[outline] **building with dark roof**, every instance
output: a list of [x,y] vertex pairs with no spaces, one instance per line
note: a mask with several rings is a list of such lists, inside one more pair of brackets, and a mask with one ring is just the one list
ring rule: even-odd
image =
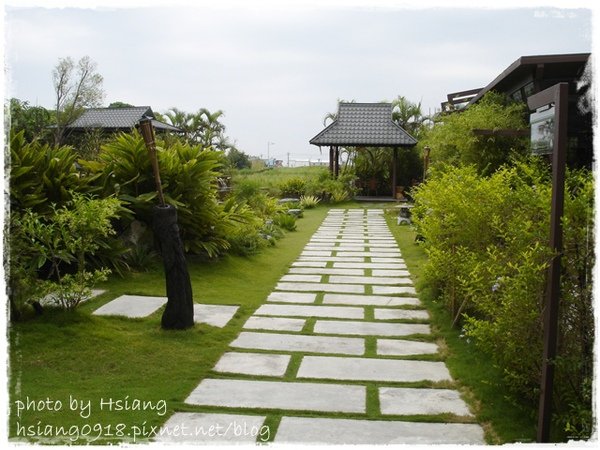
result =
[[330,163],[330,171],[337,177],[339,170],[339,147],[390,147],[393,151],[391,190],[393,196],[396,191],[397,173],[397,153],[399,147],[411,147],[417,144],[417,140],[392,120],[393,105],[389,103],[362,103],[340,102],[338,106],[338,112],[335,120],[328,126],[309,141],[313,145],[330,147],[329,159]]
[[140,107],[98,108],[87,109],[73,122],[66,127],[66,130],[73,132],[80,131],[86,131],[92,129],[100,129],[107,132],[130,131],[138,126],[139,121],[144,117],[151,117],[153,126],[157,131],[170,132],[182,132],[182,130],[169,124],[157,120],[150,106],[142,106]]
[[592,112],[590,107],[585,107],[585,98],[590,87],[590,80],[586,80],[586,70],[591,53],[577,53],[575,54],[562,54],[521,56],[483,88],[476,89],[448,94],[447,101],[442,103],[442,111],[454,111],[466,108],[476,103],[488,92],[493,91],[504,94],[517,102],[526,102],[529,97],[554,85],[561,82],[569,82],[568,147],[568,164],[572,167],[591,167],[593,156],[593,133]]

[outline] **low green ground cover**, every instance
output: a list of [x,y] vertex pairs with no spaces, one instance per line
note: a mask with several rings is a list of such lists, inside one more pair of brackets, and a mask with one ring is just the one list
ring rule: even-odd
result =
[[[92,312],[106,302],[123,294],[165,295],[164,279],[161,266],[147,272],[130,274],[124,278],[114,277],[99,287],[109,290],[106,294],[82,304],[74,311],[49,311],[31,320],[11,324],[9,331],[9,374],[10,434],[12,438],[48,432],[47,426],[66,426],[66,433],[72,432],[74,441],[84,443],[85,439],[77,440],[76,431],[88,431],[90,440],[99,435],[98,443],[132,440],[134,432],[149,432],[152,426],[161,425],[174,410],[186,409],[182,401],[209,372],[256,308],[263,302],[321,222],[328,211],[323,207],[309,210],[298,223],[297,231],[289,233],[274,246],[264,249],[260,254],[244,257],[227,255],[213,262],[201,262],[190,260],[189,267],[195,303],[240,304],[240,308],[227,327],[219,328],[201,324],[188,331],[165,331],[160,328],[160,311],[147,318],[139,319],[93,316]],[[135,400],[147,402],[146,410],[125,410],[134,406]],[[71,400],[79,402],[75,408],[71,411]],[[124,409],[115,411],[119,400]]]

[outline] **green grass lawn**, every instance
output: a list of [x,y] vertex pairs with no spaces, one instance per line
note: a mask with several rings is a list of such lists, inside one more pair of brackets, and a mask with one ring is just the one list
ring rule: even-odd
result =
[[[10,396],[9,434],[13,437],[48,432],[47,425],[63,425],[89,431],[89,439],[99,434],[103,436],[97,443],[126,440],[135,425],[140,432],[162,424],[174,410],[185,410],[184,399],[209,372],[240,331],[243,324],[258,306],[262,304],[279,279],[287,270],[326,215],[327,209],[322,207],[306,211],[295,232],[289,233],[273,247],[251,257],[228,256],[211,263],[190,263],[189,267],[195,302],[240,305],[238,312],[225,328],[218,328],[202,324],[187,331],[164,331],[159,327],[162,309],[148,318],[138,319],[94,316],[90,313],[103,304],[123,294],[165,295],[163,269],[129,275],[125,278],[114,277],[100,288],[108,289],[107,293],[82,305],[74,312],[48,311],[44,315],[22,323],[12,324],[9,330]],[[146,402],[146,410],[133,410],[136,400]],[[122,410],[115,410],[117,400],[121,402]]]
[[[298,221],[298,231],[289,233],[273,247],[251,257],[228,256],[211,263],[191,262],[189,267],[196,303],[240,304],[238,312],[224,329],[199,324],[189,331],[164,331],[159,327],[162,310],[145,319],[133,319],[94,316],[90,313],[103,304],[123,294],[165,295],[163,269],[113,278],[103,286],[109,292],[82,305],[74,312],[52,311],[26,322],[14,324],[9,328],[10,388],[10,437],[29,433],[44,434],[47,425],[64,425],[75,434],[76,429],[90,432],[88,438],[102,435],[97,443],[130,441],[132,432],[144,433],[161,424],[175,411],[217,411],[218,408],[185,405],[184,400],[203,378],[224,376],[211,371],[250,315],[261,305],[325,217],[328,208],[324,206],[304,212],[304,218]],[[396,226],[395,216],[387,215],[388,223],[398,242],[423,302],[432,314],[433,336],[425,337],[441,344],[441,355],[431,358],[444,360],[455,380],[450,387],[459,389],[475,411],[477,421],[483,424],[488,442],[499,443],[534,440],[535,422],[525,411],[507,400],[500,373],[486,356],[459,337],[460,331],[451,327],[449,316],[423,283],[421,275],[426,256],[421,248],[414,243],[414,234],[408,226]],[[380,419],[376,383],[367,383],[367,417]],[[264,414],[273,437],[281,418],[281,410],[257,410],[252,412]],[[294,380],[300,361],[299,355],[293,354],[291,363],[283,380]],[[385,208],[391,205],[347,203],[335,208],[375,207]],[[374,339],[367,339],[367,354],[374,356]],[[431,417],[403,417],[403,420],[437,420]],[[303,332],[310,333],[315,319],[309,319]],[[122,410],[110,409],[111,402],[121,402]],[[136,401],[146,402],[144,410],[135,410]],[[300,411],[294,415],[315,416],[320,414]],[[233,413],[249,413],[243,409],[232,409]],[[372,317],[372,310],[367,307],[367,316]],[[391,415],[383,420],[397,420]],[[23,410],[17,415],[19,404]]]
[[326,174],[329,168],[320,166],[306,166],[293,168],[281,167],[258,170],[252,170],[246,169],[235,172],[233,179],[233,183],[248,180],[258,183],[262,188],[274,193],[278,191],[280,184],[293,178],[301,178],[308,181],[312,179],[316,179],[325,172]]

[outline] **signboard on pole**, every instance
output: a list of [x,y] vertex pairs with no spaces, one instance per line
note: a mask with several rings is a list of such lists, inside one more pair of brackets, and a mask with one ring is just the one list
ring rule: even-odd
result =
[[555,106],[551,106],[546,108],[540,108],[535,112],[530,114],[531,136],[531,146],[532,154],[537,155],[543,155],[552,154],[553,150],[554,140]]

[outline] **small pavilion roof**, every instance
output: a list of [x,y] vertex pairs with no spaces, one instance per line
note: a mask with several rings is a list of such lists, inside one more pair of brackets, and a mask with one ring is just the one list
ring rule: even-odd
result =
[[418,141],[392,120],[392,103],[359,103],[339,102],[337,118],[328,126],[309,141],[312,145],[323,146],[360,146],[387,147],[414,146]]
[[156,120],[152,109],[148,106],[142,106],[140,107],[102,108],[94,108],[86,109],[74,122],[67,126],[68,129],[80,129],[97,128],[118,130],[135,128],[141,119],[145,116],[151,117],[153,126],[159,130],[166,131],[181,132],[182,130],[169,124]]

